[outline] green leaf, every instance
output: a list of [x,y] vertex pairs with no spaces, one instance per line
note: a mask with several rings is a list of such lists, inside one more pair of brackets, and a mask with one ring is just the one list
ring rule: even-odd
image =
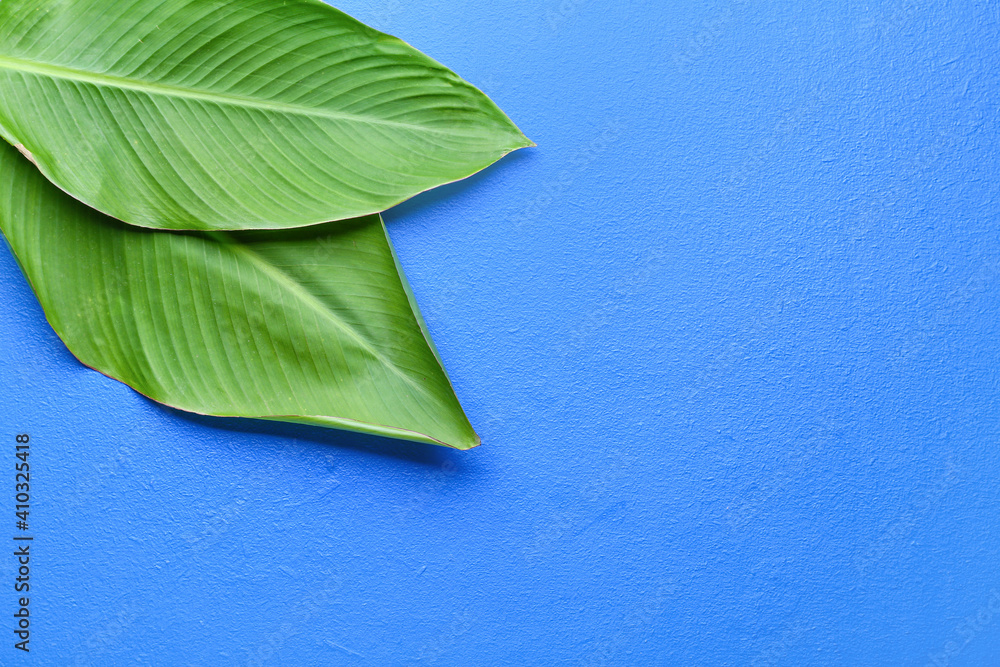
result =
[[398,39],[373,30],[318,0],[1,0],[0,5],[0,134],[27,155],[51,181],[78,199],[114,217],[139,226],[175,229],[257,229],[295,227],[377,213],[427,189],[469,176],[516,149],[533,145],[486,96],[449,70]]
[[168,232],[133,227],[98,213],[60,192],[11,147],[0,144],[0,225],[54,329],[81,362],[127,384],[152,399],[183,410],[210,415],[252,417],[308,423],[466,449],[480,442],[459,405],[401,272],[379,216],[279,232]]

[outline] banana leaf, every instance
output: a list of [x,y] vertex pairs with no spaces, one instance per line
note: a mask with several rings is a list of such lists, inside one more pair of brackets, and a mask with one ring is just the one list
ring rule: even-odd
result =
[[474,174],[514,150],[533,145],[489,98],[450,70],[396,38],[374,30],[318,0],[3,0],[0,4],[0,135],[18,148],[59,188],[106,214],[134,225],[156,228],[211,230],[288,228],[362,216],[384,210],[423,191]]
[[150,398],[182,410],[209,415],[266,418],[319,425],[465,449],[480,443],[458,402],[378,215],[285,231],[199,232],[158,231],[132,226],[99,213],[61,192],[10,146],[0,143],[0,226],[55,331],[80,362],[125,383]]

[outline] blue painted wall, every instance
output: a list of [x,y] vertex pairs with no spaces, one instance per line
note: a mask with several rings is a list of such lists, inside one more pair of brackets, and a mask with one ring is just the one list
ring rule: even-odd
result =
[[[423,196],[387,214],[393,238],[456,387],[485,444],[468,454],[295,426],[193,417],[162,408],[76,363],[50,330],[7,248],[0,249],[0,460],[11,460],[14,433],[30,432],[33,445],[32,653],[25,657],[12,649],[14,556],[0,556],[1,664],[84,665],[987,665],[1000,663],[1000,158],[1000,5],[992,0],[775,1],[551,0],[340,0],[340,8],[419,47],[481,86],[540,144],[465,182]],[[13,534],[12,460],[0,480],[8,534]]]

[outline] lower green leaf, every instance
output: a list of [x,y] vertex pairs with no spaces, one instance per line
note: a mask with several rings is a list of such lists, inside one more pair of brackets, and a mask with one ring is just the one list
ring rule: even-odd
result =
[[421,318],[378,214],[335,224],[272,232],[213,233],[154,231],[130,226],[90,209],[57,189],[12,147],[0,146],[0,225],[56,333],[80,361],[155,400],[186,411],[209,415],[249,417],[307,423],[466,449],[480,443],[461,408]]

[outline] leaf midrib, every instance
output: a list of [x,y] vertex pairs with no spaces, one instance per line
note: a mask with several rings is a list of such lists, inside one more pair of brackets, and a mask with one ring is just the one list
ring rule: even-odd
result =
[[219,104],[241,106],[259,110],[264,109],[286,114],[317,117],[358,123],[389,126],[414,131],[455,136],[461,134],[454,131],[331,110],[213,91],[206,91],[163,83],[130,78],[112,74],[92,72],[62,65],[22,59],[0,54],[0,69],[5,69],[95,85],[134,91],[151,95],[173,96]]
[[429,392],[408,374],[376,348],[359,333],[345,320],[329,308],[317,297],[281,269],[244,244],[237,242],[224,232],[206,232],[207,236],[211,237],[230,252],[243,256],[263,273],[290,292],[300,301],[319,314],[350,337],[373,358],[391,371],[412,387],[429,398],[433,398]]

